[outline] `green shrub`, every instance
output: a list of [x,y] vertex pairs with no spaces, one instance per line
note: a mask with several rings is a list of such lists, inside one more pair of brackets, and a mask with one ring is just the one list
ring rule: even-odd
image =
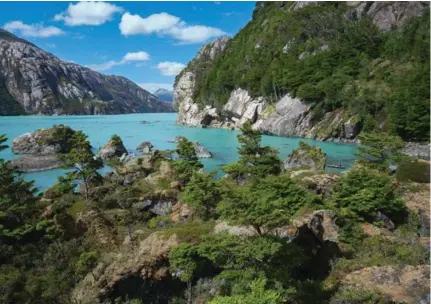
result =
[[420,183],[430,183],[430,165],[428,162],[416,161],[409,161],[407,162],[402,162],[398,167],[396,172],[396,176],[397,180],[402,181],[410,181]]

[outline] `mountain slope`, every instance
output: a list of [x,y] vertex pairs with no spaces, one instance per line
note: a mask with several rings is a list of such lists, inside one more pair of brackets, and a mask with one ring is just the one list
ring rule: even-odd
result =
[[63,61],[25,40],[21,39],[6,31],[0,29],[0,115],[31,114],[108,114],[146,112],[173,112],[171,105],[162,101],[126,78],[118,76],[105,75],[73,63]]
[[173,101],[173,92],[172,90],[168,90],[160,88],[152,94],[158,97],[162,100],[164,101],[171,102]]
[[223,48],[216,49],[213,43],[203,47],[199,53],[177,77],[174,89],[174,104],[179,110],[179,122],[187,125],[239,128],[246,120],[251,121],[253,127],[267,133],[286,136],[299,136],[327,140],[354,140],[359,132],[364,129],[368,131],[379,128],[397,134],[410,141],[429,141],[429,2],[303,2],[258,2],[251,21],[229,41],[222,41]]

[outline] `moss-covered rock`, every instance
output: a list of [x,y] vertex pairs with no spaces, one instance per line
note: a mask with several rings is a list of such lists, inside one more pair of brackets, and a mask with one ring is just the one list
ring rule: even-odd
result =
[[284,162],[284,168],[287,170],[297,170],[295,169],[310,170],[316,172],[323,171],[326,165],[327,159],[326,153],[325,153],[318,147],[313,146],[301,141],[299,148],[295,149],[286,159]]

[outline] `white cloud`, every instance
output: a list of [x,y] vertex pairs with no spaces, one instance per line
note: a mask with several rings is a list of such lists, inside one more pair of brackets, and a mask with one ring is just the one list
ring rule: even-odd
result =
[[204,42],[210,38],[215,37],[221,36],[226,34],[225,32],[217,28],[199,25],[192,26],[184,25],[182,26],[174,27],[169,30],[170,34],[175,38],[179,40],[181,44],[187,44]]
[[173,84],[171,83],[139,83],[138,85],[142,87],[144,89],[152,93],[153,93],[159,89],[161,88],[164,89],[169,90],[173,90]]
[[158,14],[154,14],[144,18],[138,15],[133,15],[129,13],[123,14],[119,27],[122,34],[126,36],[142,34],[147,35],[153,33],[170,36],[178,40],[180,44],[200,43],[212,38],[224,35],[226,35],[226,33],[220,29],[201,25],[189,25],[178,17],[163,12]]
[[23,36],[30,37],[49,38],[47,37],[58,36],[66,33],[62,30],[54,26],[46,26],[46,27],[41,24],[26,24],[19,20],[9,22],[4,25],[3,28],[11,32],[15,32]]
[[79,2],[75,4],[69,4],[67,10],[59,14],[55,15],[54,20],[58,21],[62,20],[66,25],[70,26],[93,25],[100,25],[112,20],[114,14],[122,12],[123,10],[122,8],[112,4],[103,2]]
[[163,31],[168,30],[175,25],[180,22],[180,18],[171,15],[163,12],[162,13],[150,15],[149,17],[143,18],[138,15],[133,15],[129,13],[123,14],[119,27],[122,34],[126,36],[129,35],[144,34],[159,33]]
[[150,57],[148,53],[143,51],[138,51],[140,52],[130,52],[125,55],[123,59],[125,61],[144,61],[149,60],[149,56]]
[[167,76],[175,76],[181,72],[181,70],[185,68],[185,65],[181,63],[175,62],[169,62],[165,61],[167,62],[161,62],[157,65],[157,69],[159,69],[162,75]]
[[150,56],[147,52],[141,51],[137,51],[139,52],[130,52],[125,55],[120,61],[111,60],[100,64],[91,64],[86,66],[89,68],[98,71],[102,71],[110,69],[115,66],[121,65],[125,64],[129,62],[145,61],[149,60]]

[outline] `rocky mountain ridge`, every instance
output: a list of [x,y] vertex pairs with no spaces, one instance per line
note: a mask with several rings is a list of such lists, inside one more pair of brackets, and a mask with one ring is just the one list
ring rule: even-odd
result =
[[[239,44],[238,39],[230,40],[224,37],[202,47],[197,55],[177,77],[174,87],[174,105],[178,111],[178,123],[190,126],[236,129],[242,126],[243,122],[250,121],[254,129],[259,129],[264,133],[281,136],[296,136],[321,140],[334,141],[354,142],[364,123],[363,118],[353,111],[345,107],[339,107],[316,115],[316,103],[301,98],[290,92],[280,94],[275,87],[273,96],[257,95],[241,86],[231,87],[230,83],[224,88],[220,88],[221,94],[227,96],[227,101],[223,102],[213,96],[202,88],[209,79],[203,80],[201,71],[205,69],[214,75],[218,72],[210,69],[216,63],[218,55],[224,58],[235,55],[232,50],[234,44]],[[403,25],[412,17],[421,15],[430,5],[423,2],[357,2],[347,2],[343,19],[347,20],[370,19],[381,33]],[[306,8],[321,5],[312,1],[292,3],[287,11],[300,11]],[[325,44],[312,52],[303,51],[296,60],[300,61],[307,57],[312,57],[316,54],[328,51],[329,46]],[[265,9],[263,4],[258,3],[250,23],[257,22],[255,16]],[[296,40],[292,38],[282,49],[282,54],[287,54]],[[265,55],[265,48],[259,41],[254,48],[260,51],[261,56]],[[242,68],[247,68],[249,58],[248,54],[243,54],[244,60]],[[267,14],[261,26],[272,21],[272,15]],[[376,118],[378,124],[383,128],[385,122]]]
[[165,89],[161,88],[158,88],[153,94],[162,100],[168,102],[172,102],[173,100],[173,92],[174,91]]
[[171,106],[124,77],[107,75],[102,74],[74,63],[64,61],[28,42],[4,30],[0,30],[0,115],[33,114],[51,115],[70,114],[111,114],[149,112],[173,112]]

